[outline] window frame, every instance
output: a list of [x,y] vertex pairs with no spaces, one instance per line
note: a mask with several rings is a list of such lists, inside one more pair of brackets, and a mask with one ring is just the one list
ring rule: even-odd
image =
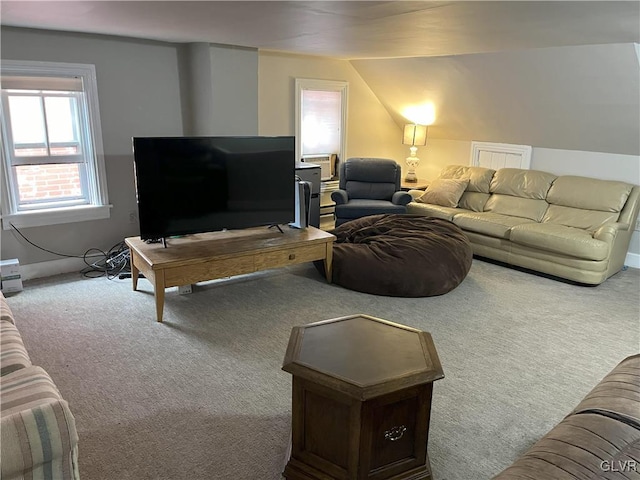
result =
[[[6,150],[11,147],[7,139],[12,138],[7,132],[8,124],[3,100],[1,108],[2,118],[2,140],[0,169],[2,189],[1,201],[2,229],[12,229],[11,223],[16,227],[32,227],[110,218],[110,206],[108,198],[106,174],[100,119],[96,73],[95,65],[69,63],[3,60],[0,69],[1,75],[16,75],[50,77],[67,77],[72,76],[81,77],[85,94],[86,112],[78,112],[80,122],[86,122],[89,137],[86,142],[79,142],[82,149],[88,148],[86,162],[80,167],[86,169],[86,203],[74,205],[66,205],[64,200],[51,202],[43,201],[40,209],[36,204],[27,209],[20,209],[17,200],[18,190],[10,156]],[[59,204],[51,207],[48,203]]]
[[[348,101],[348,89],[349,83],[345,81],[340,81],[316,79],[295,78],[295,85],[296,94],[295,101],[295,126],[296,148],[296,159],[299,161],[302,157],[302,95],[304,90],[340,92],[341,96],[341,126],[340,151],[337,152],[339,161],[344,161],[346,153],[347,123]],[[325,152],[329,154],[335,152]]]

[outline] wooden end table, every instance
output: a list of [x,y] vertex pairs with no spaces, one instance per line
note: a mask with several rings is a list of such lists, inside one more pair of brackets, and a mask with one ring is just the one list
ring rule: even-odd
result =
[[412,190],[426,190],[430,182],[422,179],[418,179],[414,182],[409,182],[403,179],[401,181],[401,190],[405,191]]
[[427,449],[433,382],[445,376],[429,333],[366,315],[353,315],[293,328],[282,369],[293,375],[291,453],[282,475],[289,480],[328,480],[332,479],[373,480],[415,480],[432,478]]

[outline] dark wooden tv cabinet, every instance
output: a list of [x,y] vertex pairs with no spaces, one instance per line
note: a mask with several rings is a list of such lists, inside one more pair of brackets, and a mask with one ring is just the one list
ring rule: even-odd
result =
[[318,260],[324,261],[327,282],[331,282],[332,249],[335,236],[316,228],[296,229],[285,226],[283,232],[265,227],[208,233],[196,234],[185,237],[167,239],[167,246],[157,243],[149,244],[137,237],[126,238],[125,242],[131,253],[131,267],[133,290],[137,289],[138,276],[140,272],[153,283],[156,306],[157,321],[162,323],[165,289],[171,287],[192,284],[194,283]]

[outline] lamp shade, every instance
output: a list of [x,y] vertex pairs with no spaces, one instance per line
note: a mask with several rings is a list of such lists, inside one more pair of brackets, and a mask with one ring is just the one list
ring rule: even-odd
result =
[[403,145],[426,145],[427,135],[427,126],[423,125],[409,124],[404,125],[403,140]]

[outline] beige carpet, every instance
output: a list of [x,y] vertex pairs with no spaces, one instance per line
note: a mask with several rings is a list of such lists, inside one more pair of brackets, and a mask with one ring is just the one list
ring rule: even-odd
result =
[[75,273],[25,283],[25,291],[8,298],[33,361],[48,370],[75,413],[80,437],[80,473],[84,480],[200,479],[273,480],[280,478],[290,431],[291,376],[280,369],[292,326],[355,313],[365,313],[432,332],[446,376],[435,384],[429,450],[435,480],[473,480],[490,478],[513,460],[568,413],[604,374],[623,358],[640,350],[640,271],[631,269],[620,273],[596,288],[578,287],[474,259],[470,274],[458,288],[443,296],[411,299],[370,296],[327,284],[311,264],[198,285],[191,295],[178,295],[176,289],[167,290],[164,324],[156,324],[152,288],[148,281],[140,280],[141,292],[131,292],[130,280],[85,279]]

